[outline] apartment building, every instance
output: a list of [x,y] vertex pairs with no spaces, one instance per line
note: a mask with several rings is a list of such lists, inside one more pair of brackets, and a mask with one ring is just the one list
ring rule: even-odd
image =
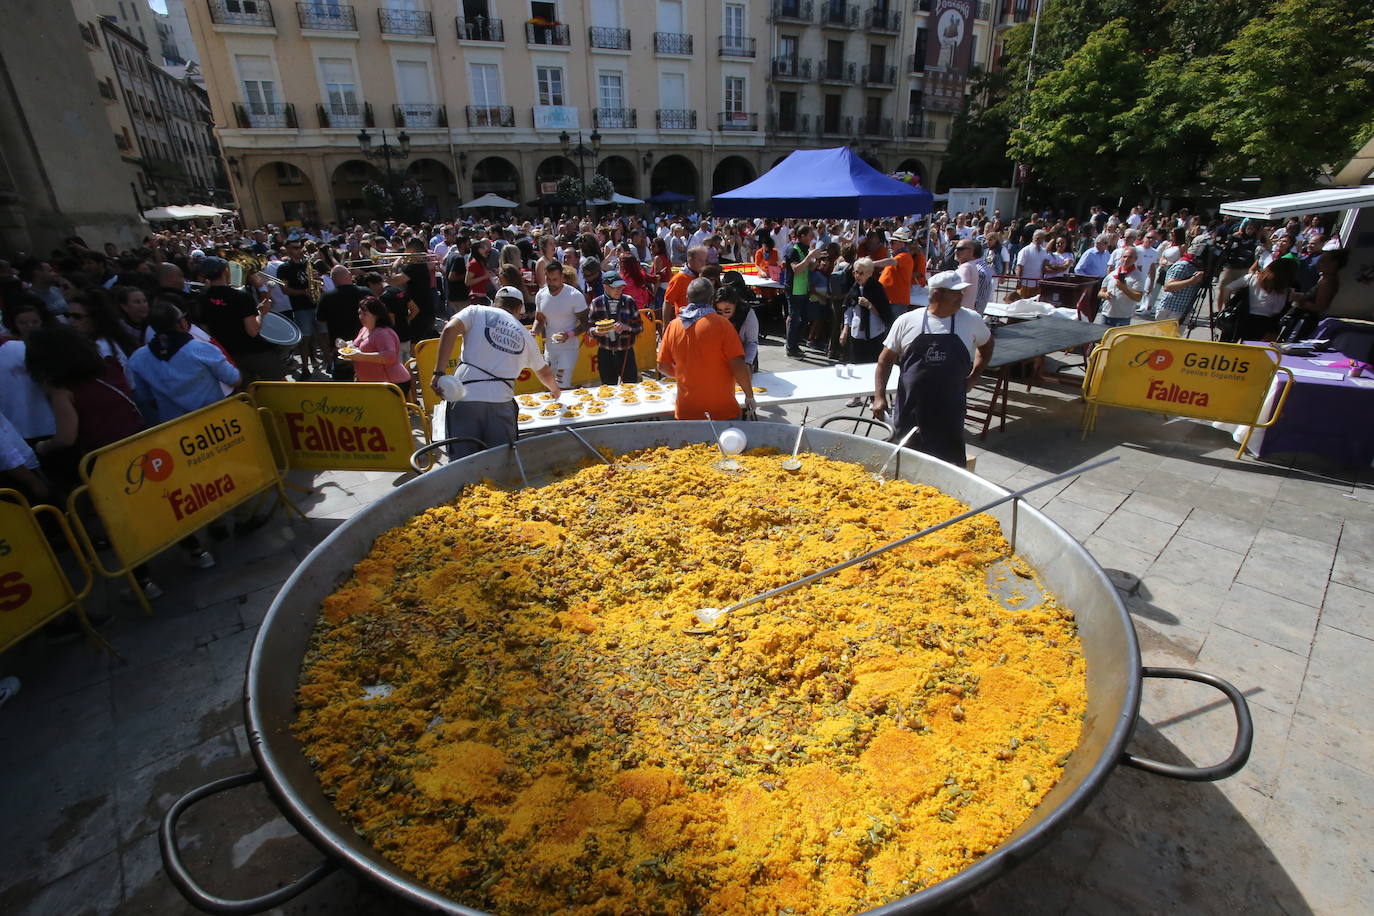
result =
[[[624,195],[651,199],[670,191],[700,200],[753,179],[795,148],[850,143],[884,169],[909,168],[933,180],[947,137],[925,68],[914,64],[924,20],[922,5],[963,3],[973,20],[971,0],[916,0],[908,13],[887,0],[815,4],[810,0],[464,0],[307,0],[192,0],[185,8],[240,205],[249,223],[369,218],[362,187],[389,174],[418,181],[432,215],[453,214],[459,202],[490,192],[533,206],[548,204],[559,177],[601,173]],[[980,48],[991,48],[987,16],[973,27]]]

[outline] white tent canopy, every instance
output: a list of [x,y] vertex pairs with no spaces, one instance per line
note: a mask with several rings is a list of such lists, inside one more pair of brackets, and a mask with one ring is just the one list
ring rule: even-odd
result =
[[228,214],[234,211],[217,207],[200,204],[191,205],[173,205],[145,210],[142,214],[145,219],[150,221],[191,219],[196,218],[209,218]]
[[618,193],[615,193],[608,199],[595,200],[588,203],[595,206],[618,205],[637,205],[645,202],[640,199]]
[[1328,188],[1277,196],[1225,203],[1221,206],[1220,213],[1226,215],[1265,220],[1278,220],[1298,216],[1374,206],[1374,185],[1345,188]]
[[513,209],[519,206],[517,202],[499,196],[493,193],[489,193],[471,201],[461,204],[459,208],[481,208],[488,207],[504,209]]

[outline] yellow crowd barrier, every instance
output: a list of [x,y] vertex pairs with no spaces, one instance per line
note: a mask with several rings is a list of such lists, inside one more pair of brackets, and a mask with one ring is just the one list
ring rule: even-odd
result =
[[394,384],[374,382],[261,382],[250,385],[249,394],[257,405],[268,412],[279,467],[306,470],[409,470],[409,456],[416,448],[410,414],[420,408],[407,403],[403,392]]

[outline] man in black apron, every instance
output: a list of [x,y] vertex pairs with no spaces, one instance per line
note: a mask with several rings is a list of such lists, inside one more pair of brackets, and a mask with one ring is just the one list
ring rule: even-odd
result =
[[964,425],[967,392],[972,388],[994,350],[991,334],[978,313],[961,307],[962,291],[969,286],[954,270],[933,275],[929,280],[930,306],[902,314],[893,324],[877,361],[873,413],[881,419],[887,412],[887,383],[894,364],[899,370],[895,407],[891,421],[898,440],[914,427],[918,431],[911,444],[916,449],[961,467],[965,466]]

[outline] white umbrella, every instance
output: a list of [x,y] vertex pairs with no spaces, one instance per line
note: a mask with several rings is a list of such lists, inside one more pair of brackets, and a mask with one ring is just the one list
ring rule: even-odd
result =
[[182,216],[173,212],[170,208],[164,207],[158,207],[143,211],[142,215],[147,221],[169,220],[182,219]]
[[491,207],[505,209],[513,209],[519,206],[517,202],[509,200],[492,193],[488,193],[478,198],[460,205],[460,208],[478,208]]
[[627,195],[623,195],[619,193],[614,193],[611,198],[591,201],[589,203],[594,206],[617,205],[635,205],[644,203],[644,201]]

